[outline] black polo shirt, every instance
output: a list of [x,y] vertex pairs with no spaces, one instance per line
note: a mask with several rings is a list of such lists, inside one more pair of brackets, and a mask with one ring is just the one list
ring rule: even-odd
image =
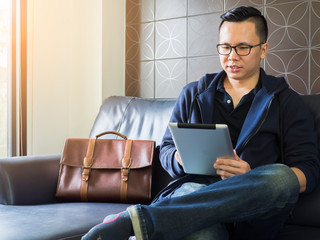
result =
[[259,80],[258,85],[247,94],[242,97],[238,105],[234,109],[233,105],[233,101],[230,95],[225,91],[224,84],[224,77],[218,80],[218,82],[214,102],[214,110],[215,108],[214,117],[214,123],[219,124],[226,124],[228,125],[233,147],[235,147],[243,124],[251,105],[255,95],[261,88],[261,81]]

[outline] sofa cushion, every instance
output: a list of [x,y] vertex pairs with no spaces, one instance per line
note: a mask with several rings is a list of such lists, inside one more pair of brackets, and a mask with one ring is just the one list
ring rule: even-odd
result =
[[61,203],[57,204],[49,204],[25,206],[7,205],[0,205],[0,217],[1,221],[0,228],[0,239],[10,240],[25,239],[35,240],[52,239],[79,239],[95,225],[102,222],[105,216],[117,213],[126,209],[129,205],[125,204],[107,203]]

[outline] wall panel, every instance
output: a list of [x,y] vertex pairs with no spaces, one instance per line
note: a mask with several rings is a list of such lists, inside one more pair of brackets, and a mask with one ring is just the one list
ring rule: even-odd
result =
[[136,0],[127,0],[126,15],[126,95],[155,98],[166,97],[177,97],[183,86],[192,81],[196,81],[207,72],[215,72],[221,70],[219,59],[215,46],[218,42],[218,26],[220,22],[220,15],[230,9],[242,5],[254,6],[263,12],[268,22],[269,28],[269,39],[270,47],[268,56],[262,63],[268,73],[278,76],[284,76],[291,87],[300,94],[320,93],[320,0],[302,0],[298,1],[278,0]]

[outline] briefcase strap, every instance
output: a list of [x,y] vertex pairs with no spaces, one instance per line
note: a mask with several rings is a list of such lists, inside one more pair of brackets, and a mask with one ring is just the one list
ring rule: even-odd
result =
[[[88,183],[92,165],[94,160],[93,157],[96,139],[92,138],[93,139],[89,139],[89,141],[86,156],[83,161],[82,173],[82,177],[80,191],[80,195],[81,201],[88,201],[87,197],[88,187]],[[129,176],[130,168],[132,163],[131,156],[132,144],[133,140],[126,140],[125,150],[124,155],[122,161],[121,174],[120,197],[121,202],[127,202],[127,192]]]
[[89,175],[90,175],[91,169],[93,162],[94,159],[93,158],[95,143],[96,139],[92,138],[93,139],[89,139],[89,140],[86,157],[84,158],[83,162],[82,173],[82,177],[80,191],[80,195],[81,201],[88,201],[87,196],[88,187]]
[[132,163],[131,156],[132,144],[132,140],[127,140],[126,143],[124,156],[122,160],[121,175],[120,197],[120,201],[126,203],[127,201],[127,192],[129,176],[130,168]]

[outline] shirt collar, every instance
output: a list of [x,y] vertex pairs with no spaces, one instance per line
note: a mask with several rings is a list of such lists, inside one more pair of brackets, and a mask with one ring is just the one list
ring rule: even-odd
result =
[[[223,92],[224,94],[225,90],[223,82],[224,81],[224,77],[222,77],[218,80],[217,87],[217,91],[222,92]],[[250,91],[249,93],[251,93],[255,96],[257,92],[261,89],[262,85],[261,82],[261,78],[259,78],[259,80],[255,88]]]

